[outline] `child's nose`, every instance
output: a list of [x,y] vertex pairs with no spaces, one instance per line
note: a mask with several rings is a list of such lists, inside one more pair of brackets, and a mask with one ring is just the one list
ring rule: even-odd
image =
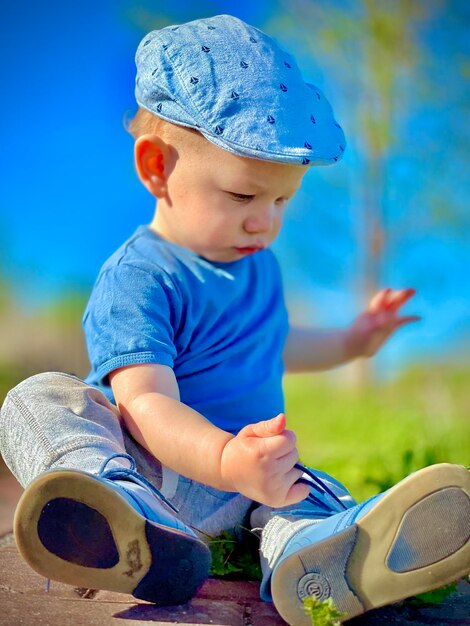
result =
[[276,208],[272,205],[268,205],[249,215],[245,220],[243,225],[244,229],[247,233],[256,233],[269,232],[272,228],[276,219]]

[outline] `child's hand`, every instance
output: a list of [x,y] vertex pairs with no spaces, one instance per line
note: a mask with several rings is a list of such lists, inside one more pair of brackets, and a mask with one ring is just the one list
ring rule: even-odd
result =
[[399,316],[400,309],[415,293],[415,289],[394,290],[385,288],[374,296],[365,312],[360,315],[346,332],[346,352],[349,359],[360,357],[368,357],[374,355],[387,339],[400,327],[411,322],[417,321],[421,318],[417,316]]
[[300,501],[308,495],[309,487],[303,484],[295,484],[302,472],[293,467],[298,460],[298,453],[295,434],[285,428],[287,422],[283,413],[278,416],[270,420],[248,425],[225,445],[221,459],[221,471],[224,481],[229,484],[231,489],[239,492],[252,500],[274,507],[282,507]]

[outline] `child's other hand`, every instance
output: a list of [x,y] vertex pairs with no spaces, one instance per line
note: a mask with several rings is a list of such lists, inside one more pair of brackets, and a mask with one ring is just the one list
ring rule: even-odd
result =
[[374,355],[390,336],[401,326],[420,320],[421,318],[413,315],[400,317],[399,313],[402,306],[415,295],[415,289],[406,289],[400,290],[384,289],[377,293],[372,299],[366,310],[357,318],[346,332],[346,352],[348,358],[367,357]]
[[293,467],[298,460],[298,453],[295,434],[286,428],[286,419],[283,413],[272,419],[245,426],[238,434],[225,445],[221,459],[221,471],[224,482],[229,485],[231,490],[237,491],[249,498],[272,507],[282,507],[300,501],[310,493],[307,485],[295,483],[303,473]]

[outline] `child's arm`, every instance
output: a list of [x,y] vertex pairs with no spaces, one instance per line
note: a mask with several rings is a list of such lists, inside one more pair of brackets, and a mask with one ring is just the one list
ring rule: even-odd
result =
[[284,361],[287,371],[303,371],[326,370],[345,363],[359,357],[369,357],[375,354],[385,341],[401,326],[420,319],[416,316],[399,316],[400,309],[416,292],[412,289],[399,290],[383,289],[373,298],[365,311],[348,328],[335,330],[325,330],[291,327],[288,336],[284,353]]
[[302,473],[293,467],[299,458],[294,433],[285,428],[285,417],[280,415],[273,419],[247,426],[236,436],[219,429],[197,412],[180,402],[177,382],[172,369],[164,365],[144,364],[119,369],[109,374],[116,402],[126,426],[134,438],[165,465],[187,477],[222,490],[239,492],[252,499],[273,506],[278,507],[299,501],[307,496],[308,488],[304,485],[295,483]]

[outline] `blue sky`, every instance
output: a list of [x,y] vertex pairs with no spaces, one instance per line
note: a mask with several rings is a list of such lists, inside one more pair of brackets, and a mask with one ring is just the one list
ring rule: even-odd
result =
[[[2,59],[0,225],[0,271],[8,280],[22,308],[42,305],[73,289],[89,290],[102,262],[140,224],[151,220],[154,203],[135,177],[132,159],[132,141],[123,128],[123,117],[134,112],[134,55],[136,46],[147,30],[155,25],[161,2],[92,1],[3,3],[0,9],[0,47]],[[415,35],[429,52],[416,69],[418,80],[405,83],[406,114],[395,119],[397,139],[388,160],[387,224],[390,228],[389,253],[381,275],[383,285],[417,287],[418,295],[409,311],[423,315],[423,322],[402,332],[381,358],[390,365],[463,351],[469,339],[470,266],[468,187],[468,126],[465,122],[465,95],[468,113],[468,49],[464,39],[470,20],[468,3],[456,1],[444,3]],[[179,2],[171,17],[176,22],[216,13],[232,13],[270,32],[297,55],[305,76],[324,89],[348,135],[349,147],[341,165],[312,171],[288,211],[285,228],[275,248],[283,266],[288,302],[301,320],[328,326],[348,323],[360,306],[358,280],[359,202],[354,181],[362,175],[361,138],[349,108],[351,68],[333,66],[323,53],[314,56],[305,46],[305,31],[314,25],[303,24],[304,38],[279,27],[278,16],[293,18],[287,2],[214,2]],[[335,3],[351,15],[357,3]],[[462,66],[467,68],[467,82],[462,76]],[[319,0],[318,4],[327,9],[330,3]]]

